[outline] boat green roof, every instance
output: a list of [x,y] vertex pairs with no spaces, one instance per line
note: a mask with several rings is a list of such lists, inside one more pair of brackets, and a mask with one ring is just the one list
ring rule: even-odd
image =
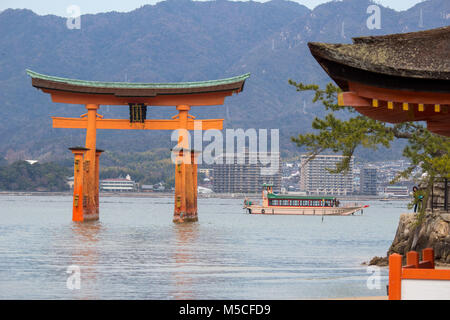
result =
[[336,197],[330,196],[308,196],[294,195],[274,194],[268,194],[268,199],[286,199],[305,200],[334,200],[335,198]]

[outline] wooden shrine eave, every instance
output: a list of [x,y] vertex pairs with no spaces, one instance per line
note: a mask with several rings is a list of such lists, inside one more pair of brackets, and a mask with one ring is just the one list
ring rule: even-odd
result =
[[397,123],[417,121],[426,121],[428,130],[435,133],[446,136],[450,136],[450,93],[413,92],[372,87],[358,83],[349,82],[349,91],[340,93],[338,97],[338,105],[352,107],[357,111],[362,114],[373,119],[390,123]]
[[435,92],[449,92],[450,82],[450,26],[441,28],[410,33],[381,36],[354,38],[352,44],[336,44],[312,42],[307,44],[314,57],[328,74],[344,91],[348,91],[347,85],[349,81],[390,89],[411,90]]
[[108,82],[88,81],[55,77],[44,75],[28,70],[26,72],[32,77],[32,85],[46,93],[51,94],[52,100],[54,102],[74,104],[87,104],[89,103],[107,105],[126,105],[129,103],[143,103],[147,105],[172,106],[179,104],[185,104],[193,106],[216,105],[223,104],[225,97],[230,96],[234,93],[238,93],[244,89],[245,80],[250,76],[247,74],[231,78],[197,82],[163,83],[138,83]]
[[429,131],[450,137],[450,26],[441,28],[402,34],[397,34],[382,36],[353,38],[353,44],[308,43],[311,53],[324,70],[344,92],[339,95],[338,102],[339,106],[350,106],[360,113],[375,120],[392,123],[397,123],[417,121],[426,121]]

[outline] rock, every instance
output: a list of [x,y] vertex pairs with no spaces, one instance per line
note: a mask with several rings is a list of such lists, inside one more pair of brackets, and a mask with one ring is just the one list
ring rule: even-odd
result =
[[[420,253],[424,249],[430,247],[434,249],[435,253],[436,262],[446,263],[450,258],[450,226],[447,220],[450,220],[450,214],[435,209],[434,214],[424,217],[421,224],[417,226],[417,214],[401,214],[400,219],[395,237],[388,251],[388,256],[393,253],[397,253],[405,256],[408,251],[414,250]],[[373,263],[378,265],[378,261],[375,256]]]
[[408,242],[407,241],[403,241],[405,242],[398,243],[392,247],[392,253],[396,253],[403,254],[405,252],[405,248],[409,247],[408,246]]
[[444,221],[441,221],[437,223],[436,224],[434,227],[435,232],[438,238],[445,238],[449,233],[449,225],[448,223]]
[[376,256],[370,260],[369,265],[384,266],[388,266],[388,258],[386,257],[380,257]]

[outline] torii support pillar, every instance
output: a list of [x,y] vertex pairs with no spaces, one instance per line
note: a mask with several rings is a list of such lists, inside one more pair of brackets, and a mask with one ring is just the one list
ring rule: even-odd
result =
[[95,166],[95,187],[96,195],[95,193],[96,206],[96,210],[97,216],[99,213],[99,159],[102,152],[103,154],[104,150],[97,149],[96,151]]
[[73,221],[84,221],[84,187],[85,183],[84,174],[84,156],[88,149],[81,147],[68,148],[70,149],[74,155],[74,175],[73,198]]
[[175,200],[174,217],[173,221],[176,223],[190,222],[194,222],[198,221],[197,198],[197,155],[200,153],[192,150],[181,148],[176,148],[171,151],[176,153],[175,174]]
[[86,151],[84,168],[85,170],[85,194],[86,196],[84,206],[84,212],[83,221],[92,220],[99,220],[98,203],[98,175],[97,162],[96,139],[96,133],[97,111],[100,105],[94,104],[87,104],[86,109],[88,110],[87,115],[86,146],[85,147],[90,150]]

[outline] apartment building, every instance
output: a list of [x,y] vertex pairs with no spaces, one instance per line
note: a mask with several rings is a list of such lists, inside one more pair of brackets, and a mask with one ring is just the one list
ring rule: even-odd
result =
[[[269,154],[269,158],[277,158],[277,163],[272,165],[273,170],[270,170],[270,175],[263,171],[269,166],[261,163],[258,151],[253,153],[247,151],[235,154],[223,154],[215,159],[215,164],[212,165],[213,171],[213,190],[217,193],[256,193],[262,191],[262,184],[266,183],[270,183],[274,185],[274,191],[280,191],[281,187],[281,162],[279,153],[275,153]],[[257,159],[256,163],[250,159]]]
[[377,195],[377,168],[366,167],[365,168],[361,168],[360,175],[360,193],[364,195]]
[[308,156],[304,154],[301,158],[300,192],[301,191],[307,192],[308,194],[327,195],[345,195],[353,193],[353,157],[350,162],[350,170],[345,174],[341,173],[337,174],[331,173],[326,169],[335,169],[337,163],[343,160],[343,156],[335,155],[318,155],[313,159],[307,162]]

